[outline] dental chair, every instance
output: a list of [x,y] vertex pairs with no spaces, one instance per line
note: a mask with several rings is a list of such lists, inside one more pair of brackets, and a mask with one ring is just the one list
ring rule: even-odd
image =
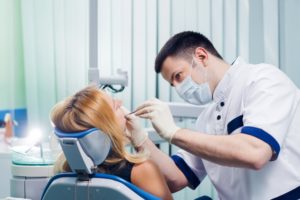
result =
[[117,176],[106,174],[94,173],[96,167],[104,161],[108,155],[111,148],[111,142],[108,136],[97,129],[94,128],[86,131],[74,133],[65,133],[55,129],[54,133],[58,136],[61,146],[72,172],[58,174],[50,179],[44,191],[41,200],[48,200],[58,199],[69,200],[98,200],[102,199],[131,200],[147,199],[150,200],[157,200],[160,199],[146,192],[134,185]]

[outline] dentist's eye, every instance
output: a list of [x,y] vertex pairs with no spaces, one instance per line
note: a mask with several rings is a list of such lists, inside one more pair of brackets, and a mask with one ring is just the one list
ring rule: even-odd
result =
[[182,73],[181,72],[174,75],[176,76],[174,77],[176,82],[181,82],[182,77]]

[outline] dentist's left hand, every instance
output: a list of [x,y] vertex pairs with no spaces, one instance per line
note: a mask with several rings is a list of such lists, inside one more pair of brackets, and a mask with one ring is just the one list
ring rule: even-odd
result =
[[180,128],[176,126],[175,122],[174,121],[170,110],[168,105],[164,102],[157,99],[153,99],[145,102],[136,109],[135,115],[140,117],[143,118],[150,119],[154,128],[159,135],[164,138],[170,142],[172,142],[171,141],[175,134]]
[[125,115],[126,121],[127,135],[131,141],[134,147],[139,147],[146,141],[148,137],[148,133],[140,124],[140,119],[133,114],[127,115],[130,112],[124,107],[122,107],[123,111]]

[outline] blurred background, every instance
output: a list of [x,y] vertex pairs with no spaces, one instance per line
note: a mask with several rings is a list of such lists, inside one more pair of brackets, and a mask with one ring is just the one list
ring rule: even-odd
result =
[[[154,97],[167,101],[181,101],[174,90],[158,75],[154,71],[154,61],[156,54],[169,37],[181,31],[190,30],[201,32],[209,38],[223,57],[229,63],[233,62],[237,56],[242,56],[247,62],[258,63],[264,62],[272,64],[280,68],[300,87],[300,56],[299,52],[300,40],[300,1],[295,0],[162,0],[98,0],[98,53],[100,76],[107,76],[115,74],[118,68],[128,71],[129,84],[122,93],[115,94],[116,98],[122,99],[126,107],[132,109],[147,99]],[[46,135],[51,133],[51,126],[49,122],[49,111],[56,102],[82,88],[88,84],[88,41],[89,37],[88,20],[88,0],[0,0],[0,120],[7,113],[11,113],[13,119],[19,123],[14,128],[14,134],[19,137],[25,136],[27,127],[40,127]],[[174,195],[175,199],[192,199],[204,194],[216,197],[213,186],[207,180],[195,191],[187,189]],[[161,148],[168,153],[176,152],[176,147],[169,148],[168,144],[162,144]],[[193,126],[193,120],[179,121],[184,126]]]

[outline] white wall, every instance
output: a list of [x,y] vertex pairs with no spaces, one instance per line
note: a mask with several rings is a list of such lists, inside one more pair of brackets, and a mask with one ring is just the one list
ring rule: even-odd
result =
[[299,51],[300,43],[300,14],[299,10],[300,6],[300,1],[296,0],[287,0],[283,1],[279,1],[280,13],[279,29],[280,41],[280,51],[279,55],[280,63],[280,68],[285,71],[292,80],[300,87],[300,55]]

